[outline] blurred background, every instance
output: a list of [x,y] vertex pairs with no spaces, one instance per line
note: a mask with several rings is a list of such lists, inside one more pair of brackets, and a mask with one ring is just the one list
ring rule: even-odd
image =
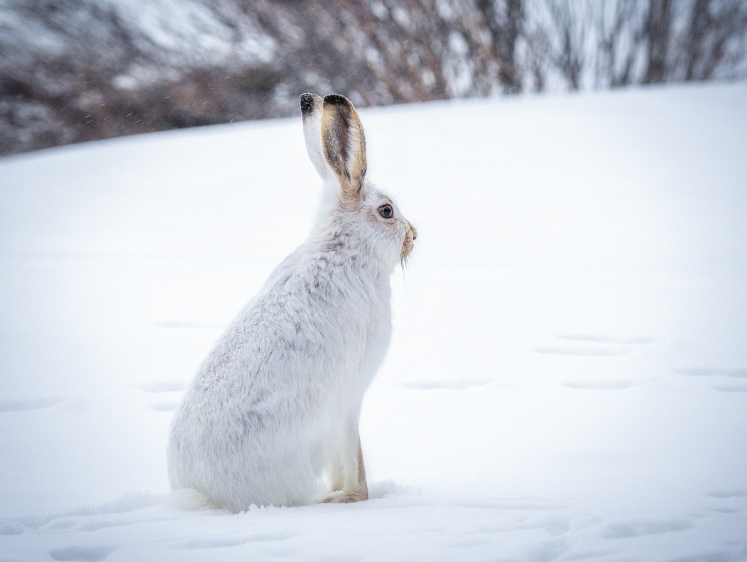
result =
[[732,80],[747,77],[747,1],[740,0],[109,0],[0,0],[0,154],[11,154],[60,145],[146,132],[293,115],[300,92],[342,93],[360,107],[443,99],[590,89],[685,81]]

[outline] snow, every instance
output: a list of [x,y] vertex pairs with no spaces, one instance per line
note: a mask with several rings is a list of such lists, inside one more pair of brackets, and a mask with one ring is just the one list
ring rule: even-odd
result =
[[389,190],[420,232],[412,260],[393,277],[395,332],[389,356],[365,400],[360,428],[373,499],[359,504],[254,509],[241,513],[181,510],[169,493],[164,455],[169,421],[184,388],[217,336],[280,260],[306,237],[320,185],[304,148],[300,118],[139,136],[0,159],[0,559],[7,560],[512,560],[644,560],[747,561],[747,84],[658,88],[567,96],[434,103],[362,111],[372,180]]

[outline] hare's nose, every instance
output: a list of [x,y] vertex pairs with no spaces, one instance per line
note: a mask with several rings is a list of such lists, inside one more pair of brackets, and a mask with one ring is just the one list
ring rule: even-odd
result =
[[418,234],[416,228],[408,221],[412,235],[413,240],[416,240]]

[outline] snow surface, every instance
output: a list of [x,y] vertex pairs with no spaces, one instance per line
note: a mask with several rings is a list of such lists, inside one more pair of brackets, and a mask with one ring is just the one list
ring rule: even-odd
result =
[[395,107],[361,112],[369,147],[370,177],[391,192],[421,233],[408,269],[395,274],[395,333],[389,356],[363,403],[362,438],[373,499],[359,504],[252,509],[244,513],[178,510],[169,500],[164,451],[170,418],[186,384],[221,331],[279,261],[306,237],[320,185],[304,148],[300,118],[140,136],[2,159],[0,172],[0,560],[429,560],[634,560],[747,561],[747,83],[538,98],[503,99]]

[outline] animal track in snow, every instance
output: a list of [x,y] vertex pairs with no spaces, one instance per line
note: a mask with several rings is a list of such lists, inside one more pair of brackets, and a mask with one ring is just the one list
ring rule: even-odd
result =
[[689,520],[675,520],[671,521],[633,521],[610,524],[602,534],[602,538],[614,539],[635,537],[645,535],[659,534],[683,530],[691,529],[693,525]]
[[67,397],[48,397],[46,398],[37,398],[21,400],[4,400],[0,401],[0,412],[13,412],[45,409],[66,401],[71,399]]
[[50,552],[50,556],[55,560],[62,561],[91,562],[100,562],[104,560],[117,549],[117,547],[100,545],[102,546],[73,546],[55,549]]
[[[186,383],[179,381],[161,381],[140,388],[148,393],[164,393],[181,392],[187,387]],[[160,412],[173,412],[178,408],[179,402],[178,400],[170,400],[151,404],[150,409]]]
[[549,562],[553,560],[557,560],[559,557],[570,549],[570,543],[565,539],[551,539],[530,550],[526,555],[529,562]]
[[743,378],[747,378],[747,368],[735,369],[723,369],[709,368],[684,368],[675,370],[676,373],[691,376],[701,376],[705,377],[712,376],[721,376]]
[[747,393],[747,385],[714,385],[710,388],[721,392],[740,393]]
[[747,489],[738,489],[736,490],[726,490],[714,491],[708,494],[710,496],[715,498],[724,499],[732,498],[737,497],[747,497]]
[[[705,367],[699,368],[687,368],[675,369],[674,372],[683,375],[697,377],[720,377],[743,378],[747,378],[747,368],[733,369],[722,369]],[[710,386],[712,389],[720,392],[741,393],[747,393],[747,384],[718,384]]]
[[5,521],[0,521],[0,535],[17,535],[22,533],[26,530],[26,526],[17,521],[7,520]]

